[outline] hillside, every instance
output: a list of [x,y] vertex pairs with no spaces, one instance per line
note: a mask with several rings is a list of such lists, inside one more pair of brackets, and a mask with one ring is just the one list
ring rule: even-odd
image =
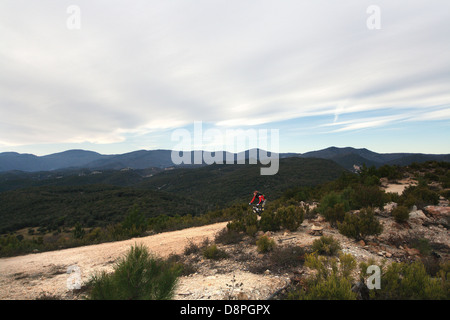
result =
[[181,169],[164,171],[141,183],[140,187],[147,188],[181,194],[214,204],[222,205],[249,201],[253,190],[259,190],[264,193],[269,200],[277,198],[287,189],[299,186],[314,186],[338,178],[345,170],[334,162],[322,159],[305,159],[294,157],[280,159],[278,173],[272,176],[266,176],[260,175],[260,167],[256,165],[211,165],[196,169]]
[[364,148],[357,149],[357,148],[346,147],[344,148],[330,147],[322,150],[313,151],[298,155],[301,157],[312,158],[320,158],[332,160],[347,169],[352,170],[354,164],[379,167],[383,165],[395,165],[404,166],[409,165],[415,162],[420,163],[428,161],[443,161],[450,162],[450,154],[431,154],[409,153],[377,153]]
[[260,176],[259,165],[213,165],[190,169],[182,168],[164,171],[144,170],[107,171],[84,175],[69,173],[65,176],[46,173],[51,176],[37,181],[34,174],[18,174],[19,179],[5,178],[0,184],[0,190],[14,187],[15,190],[0,192],[0,234],[30,227],[54,230],[73,227],[77,221],[88,228],[101,227],[122,221],[130,209],[137,204],[146,218],[162,215],[176,216],[190,214],[196,216],[218,208],[223,208],[238,203],[249,203],[253,190],[258,189],[264,192],[270,201],[277,198],[288,188],[317,185],[338,178],[344,170],[332,161],[320,159],[287,158],[280,160],[280,168],[278,174],[271,176]]
[[[143,244],[154,254],[164,258],[172,257],[189,266],[190,271],[180,277],[174,300],[248,300],[285,299],[288,292],[303,284],[314,274],[313,270],[305,266],[305,252],[311,251],[312,245],[323,235],[332,237],[339,243],[342,253],[351,255],[357,263],[370,261],[378,266],[396,263],[409,263],[421,261],[428,261],[427,267],[432,268],[437,262],[448,261],[450,238],[446,229],[438,225],[440,217],[433,214],[425,214],[420,210],[416,212],[405,225],[398,225],[390,215],[393,206],[387,206],[376,216],[385,229],[380,236],[357,242],[342,235],[319,215],[306,219],[296,231],[283,230],[264,234],[275,240],[276,248],[271,252],[259,253],[253,237],[242,237],[231,243],[222,243],[219,236],[226,227],[226,222],[127,240],[9,258],[0,258],[2,269],[0,280],[3,289],[0,293],[0,300],[62,299],[66,300],[83,299],[86,293],[88,280],[96,273],[103,271],[111,272],[115,263],[132,245]],[[229,254],[226,258],[217,260],[207,259],[201,255],[201,251],[190,253],[186,249],[195,246],[201,248],[208,243],[217,243],[219,248]],[[72,265],[80,269],[81,290],[72,290],[66,287],[70,276],[67,271]],[[425,238],[431,243],[432,252],[425,246],[415,247],[414,241]],[[357,284],[359,274],[355,271],[353,284]]]

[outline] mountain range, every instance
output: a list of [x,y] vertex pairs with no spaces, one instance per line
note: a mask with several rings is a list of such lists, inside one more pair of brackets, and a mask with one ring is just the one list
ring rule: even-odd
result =
[[[70,150],[43,156],[38,156],[31,154],[22,154],[14,152],[6,152],[0,153],[0,172],[17,170],[27,172],[49,171],[65,169],[84,168],[94,170],[117,170],[125,168],[139,169],[154,168],[169,168],[174,166],[171,156],[173,150],[142,150],[116,155],[104,155],[96,152],[83,150]],[[280,158],[296,157],[307,158],[316,158],[332,160],[347,169],[352,170],[354,165],[362,165],[379,167],[386,164],[391,165],[406,165],[416,162],[420,163],[431,160],[450,162],[450,154],[395,153],[377,153],[364,148],[359,149],[350,147],[341,148],[335,147],[330,147],[325,149],[303,153],[279,153]],[[223,159],[248,159],[252,157],[254,149],[239,153],[222,152]],[[191,164],[186,164],[181,166],[196,166],[205,165],[204,161],[200,164],[194,164],[194,151],[191,156]],[[195,151],[198,155],[203,151]],[[257,155],[257,161],[261,159]]]

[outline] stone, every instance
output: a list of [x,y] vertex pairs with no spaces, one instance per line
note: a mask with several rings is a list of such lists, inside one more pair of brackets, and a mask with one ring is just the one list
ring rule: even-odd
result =
[[422,210],[418,210],[410,212],[409,217],[409,219],[415,220],[414,219],[425,221],[423,220],[428,220],[427,216],[424,214]]
[[311,228],[310,232],[309,232],[311,235],[320,236],[323,234],[323,227],[319,226],[317,226],[313,225]]
[[428,215],[430,215],[434,217],[439,217],[450,216],[450,207],[436,206],[427,206],[422,210]]
[[405,252],[406,251],[408,255],[412,256],[416,255],[420,255],[420,251],[418,249],[412,248],[405,248]]

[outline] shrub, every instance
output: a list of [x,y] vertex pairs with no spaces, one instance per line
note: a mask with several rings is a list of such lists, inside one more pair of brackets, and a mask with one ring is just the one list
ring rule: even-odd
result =
[[429,187],[425,184],[421,184],[417,186],[409,186],[403,191],[402,195],[399,200],[399,205],[405,206],[409,208],[416,204],[418,209],[422,209],[428,205],[437,205],[439,202],[439,194],[434,191],[429,189]]
[[397,206],[397,207],[393,209],[392,214],[396,222],[400,223],[405,222],[408,220],[409,216],[409,211],[407,207],[403,206]]
[[332,227],[337,227],[337,223],[343,221],[345,216],[345,208],[343,203],[336,203],[333,208],[328,207],[323,214],[324,218],[329,222]]
[[241,233],[231,229],[225,228],[216,234],[215,238],[215,242],[227,245],[228,244],[236,244],[242,241],[243,237],[244,237],[243,233]]
[[227,224],[227,228],[228,230],[238,232],[244,232],[251,236],[252,235],[257,232],[258,228],[258,223],[257,214],[256,214],[248,212],[236,219]]
[[431,245],[429,240],[425,238],[415,238],[410,241],[412,247],[418,249],[423,256],[429,255],[432,251]]
[[381,289],[371,293],[372,297],[376,299],[421,299],[419,300],[430,299],[434,300],[441,299],[448,300],[450,296],[449,289],[450,273],[446,272],[445,265],[439,273],[440,278],[434,278],[428,275],[422,262],[417,261],[411,264],[394,262],[382,273],[381,280]]
[[219,249],[216,244],[213,244],[208,246],[203,249],[203,256],[208,259],[217,260],[227,258],[228,255],[227,254],[224,250]]
[[114,272],[109,274],[105,272],[100,273],[93,276],[89,283],[90,291],[90,299],[97,300],[163,300],[172,298],[178,280],[179,270],[166,261],[151,255],[146,247],[136,245],[129,250],[125,257],[120,260],[114,268]]
[[259,238],[256,243],[258,252],[263,253],[265,253],[271,251],[275,248],[276,245],[274,240],[265,235]]
[[198,253],[200,250],[199,246],[195,243],[192,240],[188,239],[188,245],[185,246],[184,251],[184,255],[189,256],[187,255]]
[[312,249],[319,254],[325,255],[329,255],[329,256],[337,254],[338,252],[341,248],[339,242],[332,237],[322,236],[318,239],[317,239],[313,242]]
[[299,246],[287,246],[285,247],[275,247],[272,251],[269,258],[270,264],[272,268],[276,268],[281,269],[298,266],[303,264],[304,262],[305,249]]
[[147,225],[144,214],[140,211],[138,207],[135,205],[130,209],[123,222],[122,223],[122,227],[124,231],[129,235],[127,236],[133,237],[138,236],[144,232],[147,226]]
[[290,205],[286,207],[285,206],[278,208],[277,213],[280,220],[281,227],[289,230],[290,231],[296,231],[303,221],[304,217],[304,210],[298,206],[296,205]]
[[357,192],[353,193],[352,201],[352,205],[354,208],[373,207],[383,207],[385,200],[385,193],[376,185],[366,186],[368,185],[359,185]]
[[328,208],[334,208],[336,204],[342,204],[344,208],[344,211],[349,211],[350,207],[348,200],[346,199],[340,194],[334,191],[331,191],[323,196],[320,201],[320,204],[317,209],[320,214],[325,215],[326,212]]
[[356,262],[352,255],[346,254],[340,255],[340,263],[334,258],[319,256],[316,254],[306,254],[305,266],[310,268],[316,270],[315,275],[310,277],[306,280],[306,286],[296,291],[291,292],[287,295],[290,299],[311,300],[320,300],[324,299],[331,300],[355,300],[358,296],[351,290],[352,284],[351,273],[356,267]]
[[338,223],[338,228],[340,233],[348,237],[353,238],[356,240],[366,239],[365,238],[370,235],[380,235],[383,229],[382,226],[375,216],[373,210],[369,208],[363,209],[358,213],[346,213],[343,223]]
[[277,231],[280,229],[280,225],[281,223],[278,215],[275,211],[269,210],[266,209],[262,214],[259,223],[260,229],[265,232],[270,231]]
[[73,237],[76,239],[81,239],[83,238],[85,234],[85,230],[84,230],[79,222],[77,222],[73,231]]

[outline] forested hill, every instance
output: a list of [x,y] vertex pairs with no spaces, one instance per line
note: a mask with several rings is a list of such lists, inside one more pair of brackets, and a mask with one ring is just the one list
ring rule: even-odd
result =
[[[0,153],[0,172],[12,171],[17,170],[27,172],[33,172],[80,168],[95,170],[119,170],[124,168],[145,169],[152,167],[162,169],[174,166],[172,159],[172,150],[140,150],[122,154],[110,155],[105,155],[90,151],[82,150],[69,150],[63,152],[42,156],[38,156],[30,154],[22,154],[15,152],[6,152]],[[404,166],[414,162],[439,161],[450,161],[450,154],[393,153],[377,153],[364,148],[340,147],[330,147],[325,149],[303,153],[278,153],[279,158],[293,157],[329,159],[348,169],[352,169],[354,164],[379,167],[386,164]],[[250,150],[234,154],[223,151],[223,155],[236,159],[252,157]],[[191,153],[191,159],[195,158],[194,153],[198,155],[202,150]]]
[[73,172],[64,176],[55,176],[37,181],[29,181],[31,185],[39,183],[39,186],[19,188],[18,184],[26,184],[26,176],[20,175],[20,183],[10,178],[3,181],[0,185],[15,185],[15,190],[0,192],[0,233],[11,231],[27,227],[46,227],[51,224],[55,227],[73,227],[75,223],[79,222],[88,227],[104,226],[110,223],[121,221],[133,205],[138,205],[146,218],[161,215],[198,215],[214,209],[221,208],[237,203],[250,201],[252,190],[257,189],[264,193],[269,200],[277,198],[287,189],[300,186],[312,186],[333,180],[340,176],[345,170],[333,161],[321,159],[304,159],[295,157],[280,159],[278,174],[271,176],[260,176],[260,165],[213,165],[197,168],[181,168],[156,172],[131,170],[98,172],[82,175]]

